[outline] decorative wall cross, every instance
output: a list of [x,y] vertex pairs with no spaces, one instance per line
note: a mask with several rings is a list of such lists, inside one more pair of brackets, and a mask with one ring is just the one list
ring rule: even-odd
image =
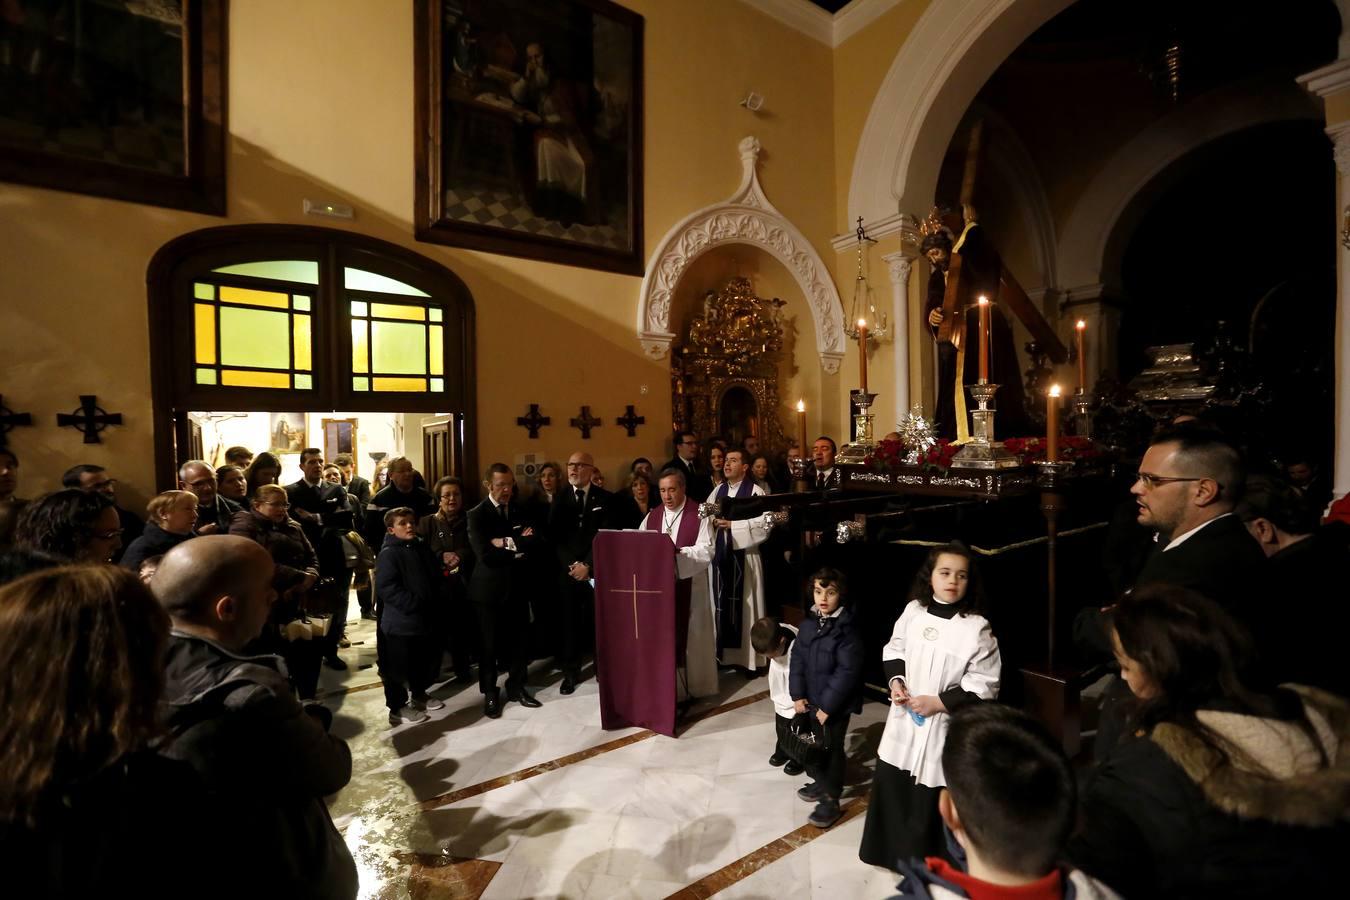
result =
[[663,591],[653,590],[638,590],[636,576],[635,572],[632,577],[632,589],[626,589],[610,588],[611,592],[626,595],[631,595],[633,616],[634,632],[635,639],[640,639],[638,613],[638,594],[661,594]]
[[540,408],[538,404],[530,404],[527,416],[516,417],[516,425],[527,428],[529,438],[538,439],[540,428],[551,424],[551,417],[540,415]]
[[591,429],[602,426],[602,420],[591,415],[590,407],[585,405],[581,407],[580,415],[570,419],[570,425],[581,430],[583,440],[591,438]]
[[96,395],[80,395],[81,406],[72,414],[57,414],[57,426],[62,427],[73,427],[82,432],[85,444],[102,443],[99,434],[110,425],[123,425],[122,414],[111,414],[96,405]]
[[14,413],[3,405],[3,396],[0,394],[0,447],[6,446],[8,432],[19,426],[32,426],[32,416],[28,413]]
[[634,405],[627,405],[625,415],[616,419],[616,423],[626,429],[628,437],[635,437],[637,426],[645,424],[645,417],[636,414]]

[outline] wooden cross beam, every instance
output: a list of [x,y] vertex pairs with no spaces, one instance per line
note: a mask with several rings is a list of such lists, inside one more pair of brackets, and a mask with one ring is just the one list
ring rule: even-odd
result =
[[516,418],[516,424],[527,429],[529,438],[538,439],[540,428],[551,424],[551,418],[540,414],[539,404],[530,404],[528,414]]
[[627,437],[635,437],[637,427],[645,423],[645,417],[636,414],[634,405],[627,405],[625,415],[617,418],[615,423],[627,429]]
[[570,425],[581,430],[583,440],[591,438],[591,429],[602,426],[602,420],[591,415],[590,406],[582,405],[579,416],[570,419]]
[[101,443],[100,433],[111,425],[123,425],[122,413],[111,414],[96,405],[96,395],[80,395],[81,406],[73,414],[57,414],[57,426],[62,427],[72,427],[84,433],[84,443],[88,444]]
[[3,405],[3,396],[0,394],[0,447],[6,446],[8,433],[15,427],[32,425],[32,417],[30,413],[15,413]]

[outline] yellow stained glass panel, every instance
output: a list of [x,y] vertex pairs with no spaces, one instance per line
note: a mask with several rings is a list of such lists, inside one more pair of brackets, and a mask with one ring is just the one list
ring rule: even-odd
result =
[[444,375],[444,351],[443,326],[433,325],[430,329],[430,375]]
[[221,384],[229,386],[239,386],[273,388],[287,388],[291,387],[289,373],[281,372],[264,372],[228,369],[223,369],[221,373]]
[[290,295],[283,293],[227,286],[219,287],[220,301],[279,309],[288,309],[290,304]]
[[371,315],[376,317],[391,318],[412,321],[426,321],[426,311],[424,307],[397,304],[371,303]]
[[215,308],[212,304],[195,304],[195,361],[200,364],[214,364],[216,360],[216,341]]
[[221,361],[224,365],[279,369],[290,369],[291,330],[286,313],[234,307],[220,307],[220,333]]
[[364,320],[353,320],[351,324],[352,338],[352,365],[354,373],[365,373],[369,371],[369,350],[367,332],[368,322]]
[[427,327],[419,324],[375,321],[371,323],[372,371],[376,373],[426,375],[427,355]]
[[375,391],[426,391],[426,380],[422,378],[385,378],[377,377],[372,379]]
[[294,347],[294,368],[298,370],[312,370],[311,351],[311,317],[307,315],[294,315],[293,319]]

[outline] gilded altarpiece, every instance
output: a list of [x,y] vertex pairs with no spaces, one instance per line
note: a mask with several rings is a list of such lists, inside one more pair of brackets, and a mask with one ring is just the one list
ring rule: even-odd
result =
[[748,278],[735,277],[719,291],[707,291],[701,309],[672,353],[672,392],[676,429],[692,429],[702,437],[719,436],[736,446],[752,433],[766,452],[777,453],[787,446],[779,415],[778,375],[784,346],[783,328],[779,318],[784,301],[757,297]]

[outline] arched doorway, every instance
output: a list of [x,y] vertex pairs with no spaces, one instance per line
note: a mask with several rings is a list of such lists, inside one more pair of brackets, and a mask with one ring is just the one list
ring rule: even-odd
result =
[[[464,283],[450,270],[396,245],[344,231],[304,226],[250,225],[205,229],[176,238],[158,251],[147,269],[156,481],[162,487],[174,485],[177,465],[201,447],[189,412],[205,410],[246,410],[278,416],[339,410],[376,414],[417,414],[446,426],[436,450],[438,473],[465,475],[475,471],[474,302]],[[351,431],[338,424],[331,431],[338,442]],[[322,447],[316,433],[305,441]]]

